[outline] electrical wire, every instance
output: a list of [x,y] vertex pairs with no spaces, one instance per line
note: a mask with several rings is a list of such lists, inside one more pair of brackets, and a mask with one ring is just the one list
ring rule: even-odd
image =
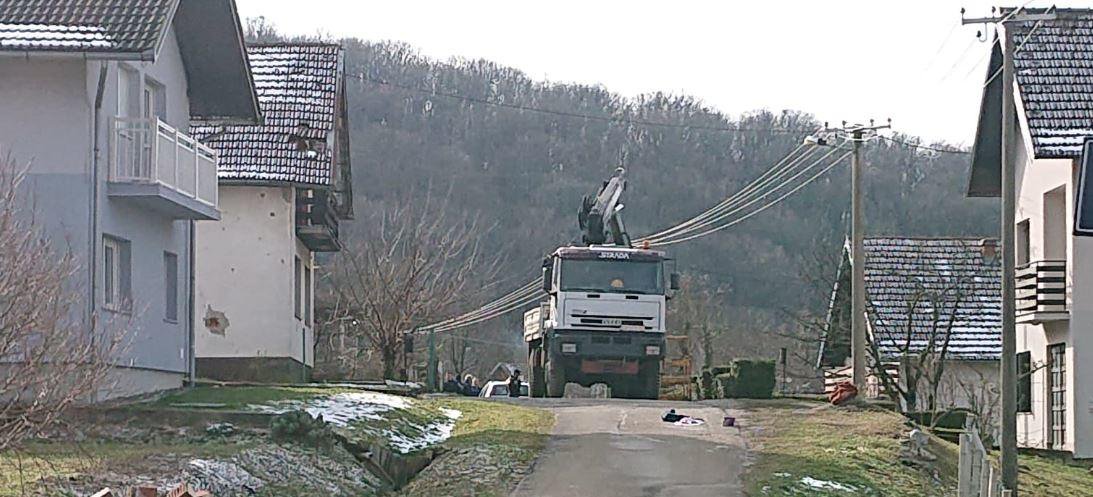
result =
[[881,139],[888,141],[892,143],[907,147],[919,149],[933,152],[963,155],[970,154],[970,152],[966,150],[945,149],[924,145],[914,143],[892,137],[880,135],[876,135]]
[[744,216],[733,221],[709,230],[683,238],[652,245],[655,246],[665,246],[692,240],[724,229],[744,221],[753,216],[779,203],[786,198],[795,193],[821,176],[826,173],[852,154],[852,152],[848,152],[798,186],[787,192],[773,201],[762,206],[758,209]]
[[[697,236],[693,235],[683,236],[689,233],[694,233],[746,209],[774,193],[780,190],[820,164],[840,150],[844,150],[844,147],[833,147],[829,152],[799,171],[789,178],[758,196],[751,199],[747,202],[695,226],[680,234],[661,238],[650,243],[651,246],[663,246],[697,238],[721,229],[717,229],[704,231]],[[791,191],[796,192],[798,188]],[[812,181],[808,180],[805,184]],[[762,206],[761,210],[766,208]]]
[[[724,209],[705,217],[701,222],[691,224],[685,228],[666,235],[646,237],[640,240],[655,243],[668,239],[685,235],[703,228],[756,202],[800,176],[803,170],[788,179],[783,180],[784,176],[792,171],[795,166],[816,152],[819,147],[814,147],[807,152],[788,164],[775,174],[764,179],[761,185],[756,188],[730,197]],[[748,198],[760,188],[767,188],[772,183],[783,179],[782,183],[754,198]],[[818,161],[806,167],[805,170],[816,165]],[[746,202],[743,206],[739,204]]]

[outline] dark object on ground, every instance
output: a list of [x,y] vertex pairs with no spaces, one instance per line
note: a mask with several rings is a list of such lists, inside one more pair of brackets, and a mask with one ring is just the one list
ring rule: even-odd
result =
[[723,420],[723,426],[726,427],[731,427],[735,426],[735,417],[729,416],[725,416]]
[[460,393],[465,396],[470,396],[477,397],[481,392],[481,387],[476,386],[469,384],[464,384],[462,389]]
[[687,417],[686,415],[678,414],[675,409],[671,409],[662,415],[662,421],[667,422],[671,422],[673,423]]
[[834,390],[829,395],[829,399],[832,404],[837,406],[842,405],[857,397],[858,391],[851,381],[844,381],[837,384]]
[[443,383],[442,388],[442,392],[447,393],[463,393],[465,386],[463,383],[455,379],[449,379]]

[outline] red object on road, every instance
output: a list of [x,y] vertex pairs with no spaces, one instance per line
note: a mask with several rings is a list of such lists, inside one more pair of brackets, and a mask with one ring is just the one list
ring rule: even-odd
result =
[[857,397],[858,393],[858,389],[849,381],[844,381],[837,384],[834,390],[829,395],[829,399],[832,404],[838,406],[843,404]]

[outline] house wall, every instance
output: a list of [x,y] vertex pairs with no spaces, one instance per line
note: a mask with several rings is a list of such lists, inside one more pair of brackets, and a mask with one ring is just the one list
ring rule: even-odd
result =
[[[117,114],[119,63],[162,82],[166,92],[167,121],[185,131],[190,118],[184,66],[172,31],[166,38],[156,62],[89,61],[81,57],[36,56],[0,56],[0,148],[11,149],[18,161],[32,161],[26,184],[42,228],[56,246],[73,251],[82,270],[74,277],[74,285],[86,297],[79,314],[85,319],[91,294],[90,275],[94,267],[95,312],[99,315],[99,327],[125,331],[125,348],[118,360],[118,392],[102,391],[103,398],[181,386],[189,368],[188,287],[189,222],[172,219],[107,195],[110,117]],[[119,237],[130,242],[133,305],[130,312],[116,312],[102,308],[101,234]],[[164,251],[179,256],[178,321],[166,321]],[[94,113],[100,70],[104,65],[107,69],[97,138],[94,134]],[[92,209],[92,180],[97,158],[97,209]],[[89,242],[95,224],[94,244]]]
[[[1069,159],[1032,159],[1027,135],[1019,133],[1025,139],[1019,144],[1017,156],[1017,203],[1016,222],[1029,221],[1029,261],[1065,258],[1067,262],[1068,303],[1070,310],[1069,320],[1017,325],[1017,348],[1018,352],[1029,351],[1035,371],[1031,378],[1032,413],[1018,413],[1018,444],[1023,447],[1048,449],[1050,444],[1048,401],[1048,369],[1041,367],[1047,362],[1047,346],[1059,343],[1067,343],[1067,431],[1064,449],[1081,458],[1093,458],[1093,383],[1076,379],[1093,377],[1093,337],[1087,328],[1093,327],[1093,241],[1072,236],[1076,177],[1076,162]],[[1064,192],[1062,203],[1055,193]]]
[[[245,379],[259,381],[299,381],[306,373],[305,366],[313,366],[313,339],[310,328],[294,316],[295,256],[310,265],[311,255],[295,236],[295,201],[293,188],[288,186],[221,186],[220,190],[221,221],[199,224],[197,232],[197,246],[196,339],[199,376],[223,379]],[[205,317],[222,312],[229,324],[222,335],[203,325]]]

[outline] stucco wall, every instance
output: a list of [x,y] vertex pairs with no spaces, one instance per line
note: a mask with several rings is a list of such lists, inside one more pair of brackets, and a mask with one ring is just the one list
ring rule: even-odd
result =
[[[199,224],[197,240],[197,288],[195,309],[199,325],[196,332],[197,357],[286,357],[313,365],[312,340],[310,329],[294,316],[295,258],[298,254],[305,263],[311,263],[311,253],[297,241],[294,225],[295,201],[292,187],[222,186],[220,190],[221,221]],[[223,334],[214,333],[201,324],[210,311],[224,313],[230,324]]]
[[[118,62],[85,60],[81,57],[34,56],[0,56],[0,149],[12,151],[18,160],[33,162],[25,186],[32,193],[38,221],[55,246],[72,251],[82,267],[72,283],[89,297],[90,260],[95,263],[95,310],[101,317],[99,322],[124,327],[128,338],[125,353],[117,359],[121,365],[136,367],[119,370],[121,375],[157,376],[155,381],[133,381],[133,385],[153,389],[167,383],[177,386],[188,369],[189,339],[187,297],[189,293],[188,221],[176,221],[107,194],[109,118],[118,112]],[[89,242],[93,223],[98,225],[98,232],[129,240],[131,251],[132,313],[116,313],[102,308],[101,236],[95,236],[94,246]],[[167,121],[185,131],[190,116],[184,69],[173,32],[166,38],[156,63],[120,62],[162,83],[166,91]],[[164,251],[179,256],[178,322],[166,321]],[[98,210],[91,210],[92,174],[95,161],[94,112],[100,69],[107,68],[98,132]],[[79,310],[85,317],[88,304],[86,300]],[[161,372],[173,379],[165,381]]]
[[[1032,413],[1018,413],[1018,442],[1020,446],[1045,449],[1049,448],[1048,419],[1049,371],[1045,368],[1048,345],[1067,343],[1066,355],[1068,411],[1065,450],[1073,452],[1076,457],[1093,458],[1093,381],[1093,339],[1090,335],[1093,321],[1093,241],[1072,236],[1076,175],[1076,163],[1069,159],[1032,159],[1028,152],[1032,145],[1026,140],[1019,144],[1017,156],[1017,203],[1016,222],[1029,221],[1029,261],[1057,258],[1057,254],[1051,254],[1049,237],[1054,233],[1065,234],[1065,251],[1070,319],[1036,324],[1017,324],[1017,348],[1018,352],[1029,351],[1035,371],[1031,378]],[[1060,187],[1065,191],[1065,212],[1053,211],[1045,206],[1045,195]]]

